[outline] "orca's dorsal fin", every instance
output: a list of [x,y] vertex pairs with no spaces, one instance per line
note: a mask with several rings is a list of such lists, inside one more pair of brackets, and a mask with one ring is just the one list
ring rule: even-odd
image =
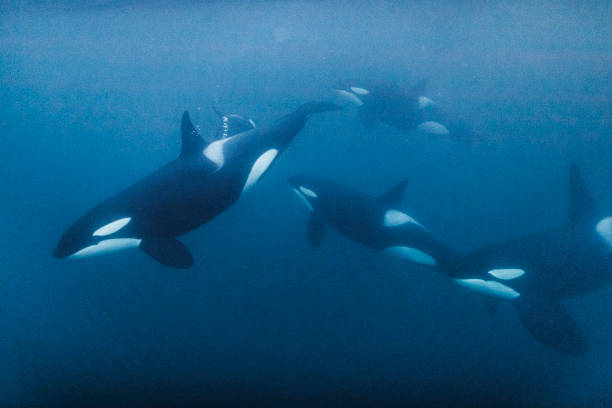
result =
[[569,182],[570,186],[570,206],[568,214],[568,220],[570,223],[583,222],[595,216],[597,212],[595,203],[585,185],[578,166],[573,162],[570,167]]
[[405,189],[408,183],[408,180],[403,180],[394,186],[376,199],[384,206],[390,208],[397,208],[401,206],[402,201],[404,194]]
[[192,267],[194,263],[193,257],[185,245],[176,238],[148,238],[142,240],[139,246],[141,250],[149,255],[158,262],[166,266],[183,269]]
[[186,110],[183,114],[181,122],[181,151],[180,155],[185,156],[197,151],[202,151],[206,144],[206,143],[201,137],[198,132],[193,125],[188,112]]

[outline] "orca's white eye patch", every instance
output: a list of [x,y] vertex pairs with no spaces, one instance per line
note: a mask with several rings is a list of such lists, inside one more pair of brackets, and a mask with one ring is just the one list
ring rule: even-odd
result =
[[516,268],[509,268],[505,269],[493,269],[487,272],[498,279],[505,280],[511,280],[522,276],[525,272],[524,270]]
[[612,247],[612,217],[606,217],[597,223],[596,230],[601,237],[606,241],[608,245]]
[[118,231],[127,225],[131,221],[131,217],[123,217],[125,218],[118,219],[99,228],[93,232],[92,236],[104,236],[112,234]]
[[315,192],[303,186],[300,186],[299,188],[300,192],[306,196],[313,198],[317,198],[318,196]]
[[454,279],[454,281],[460,285],[480,293],[491,296],[507,299],[513,299],[519,297],[521,294],[514,289],[499,282],[480,279]]

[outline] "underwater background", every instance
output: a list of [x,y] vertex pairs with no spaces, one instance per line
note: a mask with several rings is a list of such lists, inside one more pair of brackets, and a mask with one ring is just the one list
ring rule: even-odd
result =
[[[612,407],[612,288],[563,301],[586,335],[590,346],[584,357],[563,356],[532,339],[509,304],[502,303],[492,313],[479,295],[464,290],[439,273],[388,257],[356,244],[330,229],[320,248],[312,249],[305,238],[307,214],[285,180],[296,172],[323,176],[371,194],[380,194],[402,179],[410,180],[402,207],[462,254],[490,243],[553,227],[565,219],[568,203],[567,170],[574,160],[601,210],[612,211],[612,7],[609,1],[462,2],[440,1],[266,1],[172,2],[92,1],[68,3],[13,1],[0,5],[0,175],[3,182],[0,218],[0,406],[101,406],[284,405],[557,406]],[[195,268],[179,271],[162,266],[137,250],[78,261],[53,260],[51,253],[65,227],[89,208],[176,157],[180,148],[180,115],[188,109],[202,134],[212,134],[218,125],[212,104],[266,124],[307,101],[329,98],[336,82],[350,78],[409,85],[428,77],[428,95],[451,116],[470,125],[477,137],[468,141],[401,131],[385,126],[365,130],[351,109],[313,117],[254,190],[217,218],[182,238],[195,256]]]

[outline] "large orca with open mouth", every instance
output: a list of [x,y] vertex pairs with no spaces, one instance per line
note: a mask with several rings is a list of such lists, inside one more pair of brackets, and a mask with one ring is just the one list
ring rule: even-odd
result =
[[79,258],[111,252],[121,249],[137,247],[164,265],[180,268],[193,266],[193,256],[177,237],[198,227],[214,218],[238,200],[241,195],[253,187],[274,161],[287,147],[305,124],[310,114],[339,109],[337,105],[327,102],[309,102],[266,127],[256,128],[252,122],[241,118],[228,117],[224,122],[227,127],[219,139],[207,144],[194,127],[187,112],[183,114],[181,127],[182,145],[179,157],[133,185],[99,204],[74,222],[62,236],[52,255],[58,258]]
[[401,204],[406,182],[401,182],[379,197],[366,194],[330,180],[302,175],[289,177],[288,182],[298,196],[311,211],[308,219],[307,234],[311,246],[318,246],[323,238],[326,224],[334,228],[342,234],[367,247],[419,264],[444,270],[457,258],[454,252],[430,231],[413,218],[401,210]]
[[612,216],[600,216],[593,199],[585,186],[578,167],[572,163],[570,171],[570,208],[566,221],[556,228],[480,249],[461,259],[450,267],[449,274],[460,285],[489,296],[508,300],[514,305],[523,324],[537,340],[565,354],[580,355],[585,353],[587,346],[586,338],[572,317],[560,302],[564,298],[588,293],[612,284]]

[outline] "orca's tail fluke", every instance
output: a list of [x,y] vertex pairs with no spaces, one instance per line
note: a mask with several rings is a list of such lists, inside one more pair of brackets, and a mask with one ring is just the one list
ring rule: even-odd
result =
[[297,110],[300,114],[307,115],[329,111],[342,110],[342,106],[332,102],[324,101],[313,101],[302,104]]

